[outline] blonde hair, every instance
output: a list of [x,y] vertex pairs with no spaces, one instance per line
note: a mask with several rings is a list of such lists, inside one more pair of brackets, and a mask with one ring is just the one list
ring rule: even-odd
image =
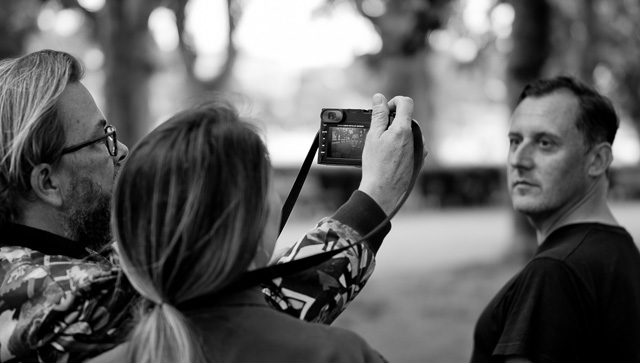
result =
[[77,59],[67,53],[50,50],[43,50],[13,59],[7,59],[0,62],[0,225],[16,220],[20,211],[18,206],[20,198],[26,197],[31,189],[30,176],[33,167],[41,163],[54,163],[59,159],[66,140],[64,127],[59,117],[56,103],[68,84],[80,81],[83,76],[83,68]]
[[255,256],[266,222],[270,163],[264,143],[251,125],[240,120],[235,110],[229,104],[218,101],[176,115],[153,131],[134,147],[120,174],[114,193],[114,224],[123,263],[130,281],[150,303],[146,303],[131,339],[130,362],[197,362],[205,359],[190,321],[179,309],[180,304],[196,297],[220,291],[244,273]]

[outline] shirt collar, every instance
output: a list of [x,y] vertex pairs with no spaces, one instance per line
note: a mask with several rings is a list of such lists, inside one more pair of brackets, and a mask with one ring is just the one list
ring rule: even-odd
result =
[[80,243],[71,240],[61,236],[42,230],[19,224],[10,224],[0,229],[0,247],[13,246],[18,246],[27,248],[38,251],[46,255],[60,255],[78,259],[86,258],[91,254],[89,250]]
[[579,223],[569,224],[561,227],[552,232],[543,242],[538,248],[535,255],[537,255],[561,244],[570,243],[577,243],[581,241],[591,228],[603,228],[614,229],[626,233],[625,229],[620,226],[609,225],[596,222],[585,222]]

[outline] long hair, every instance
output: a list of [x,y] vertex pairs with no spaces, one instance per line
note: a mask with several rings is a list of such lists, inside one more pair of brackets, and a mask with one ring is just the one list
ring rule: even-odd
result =
[[153,131],[133,148],[116,185],[114,199],[114,224],[124,267],[132,284],[150,301],[132,335],[129,360],[137,362],[196,362],[204,359],[191,323],[176,306],[189,299],[219,291],[247,270],[256,253],[266,223],[270,165],[265,145],[252,125],[240,120],[235,110],[228,104],[218,101],[176,115]]
[[19,58],[7,59],[0,62],[0,225],[15,221],[19,216],[20,211],[18,205],[21,198],[27,197],[31,189],[30,177],[33,167],[41,163],[55,163],[59,158],[64,147],[66,137],[64,127],[59,117],[57,101],[68,84],[80,81],[83,76],[83,68],[77,59],[67,53],[50,50],[44,50],[28,54]]

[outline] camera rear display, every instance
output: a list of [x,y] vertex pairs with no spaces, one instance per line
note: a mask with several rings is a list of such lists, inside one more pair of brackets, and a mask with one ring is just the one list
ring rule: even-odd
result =
[[362,153],[365,141],[366,135],[369,130],[371,121],[371,110],[351,109],[328,109],[324,108],[321,113],[321,122],[319,136],[319,143],[318,164],[362,166]]

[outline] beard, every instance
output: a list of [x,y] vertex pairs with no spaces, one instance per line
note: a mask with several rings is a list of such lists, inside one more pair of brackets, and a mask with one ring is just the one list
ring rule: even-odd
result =
[[78,242],[95,251],[100,252],[112,242],[112,235],[110,227],[111,197],[111,193],[105,191],[98,185],[90,179],[86,177],[76,177],[70,185],[67,219],[67,235],[69,239]]

